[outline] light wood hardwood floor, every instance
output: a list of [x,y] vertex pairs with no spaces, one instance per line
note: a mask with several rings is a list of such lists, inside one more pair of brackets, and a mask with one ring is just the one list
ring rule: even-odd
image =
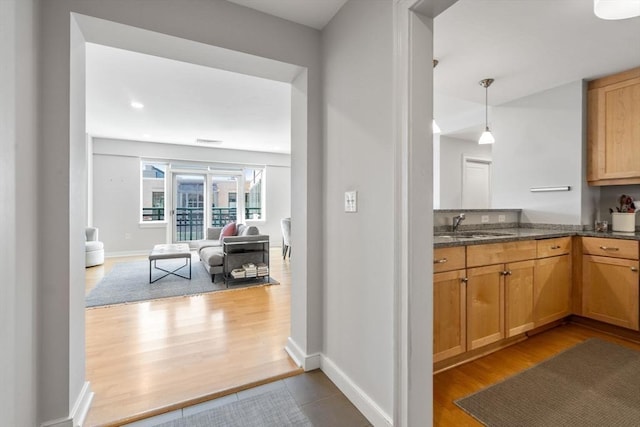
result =
[[635,349],[640,351],[640,344],[628,341],[578,325],[566,324],[544,332],[512,346],[476,360],[440,373],[434,376],[434,425],[445,427],[479,426],[483,425],[455,405],[454,401],[493,384],[524,370],[548,358],[589,338],[594,337],[613,342]]
[[[172,410],[241,390],[255,385],[301,373],[284,349],[290,330],[290,298],[291,280],[289,259],[283,262],[280,248],[272,248],[270,255],[270,273],[281,285],[257,287],[205,294],[200,296],[167,298],[153,301],[86,309],[86,375],[95,394],[94,400],[85,426],[116,425]],[[108,258],[104,265],[86,269],[87,292],[118,262],[147,259],[147,257]],[[193,268],[203,268],[194,262]]]

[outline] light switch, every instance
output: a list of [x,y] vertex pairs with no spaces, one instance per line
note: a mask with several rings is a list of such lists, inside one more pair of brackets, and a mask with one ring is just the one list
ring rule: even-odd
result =
[[505,222],[506,218],[506,216],[504,215],[499,215],[498,218],[498,222],[502,223]]
[[489,215],[482,215],[481,218],[481,223],[488,223],[489,221]]
[[345,212],[357,212],[357,192],[355,191],[349,191],[345,192]]

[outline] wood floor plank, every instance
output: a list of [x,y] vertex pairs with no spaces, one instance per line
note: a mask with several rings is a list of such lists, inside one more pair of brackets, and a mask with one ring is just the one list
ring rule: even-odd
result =
[[[281,284],[211,293],[197,296],[168,298],[152,301],[86,309],[86,374],[95,395],[85,426],[118,425],[123,420],[132,421],[144,415],[155,414],[229,393],[276,378],[281,378],[301,373],[284,349],[290,330],[290,259],[283,261],[279,247],[271,250],[270,274]],[[146,259],[146,257],[128,257],[124,258],[108,258],[104,265],[86,269],[86,292],[87,294],[116,263]],[[195,263],[193,268],[203,268]]]
[[481,358],[434,375],[434,425],[443,427],[454,426],[482,426],[476,420],[455,405],[454,401],[505,379],[553,356],[591,337],[595,337],[639,350],[640,344],[622,339],[614,336],[573,324],[566,324],[544,332],[512,346]]

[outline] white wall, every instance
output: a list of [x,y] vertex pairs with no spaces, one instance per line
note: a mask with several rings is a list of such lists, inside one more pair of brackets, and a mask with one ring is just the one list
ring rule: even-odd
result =
[[[582,81],[578,81],[513,101],[493,108],[491,128],[496,140],[493,149],[493,208],[523,208],[521,222],[526,223],[565,224],[579,225],[582,221],[583,192],[588,191],[586,183],[583,179],[583,109],[584,93]],[[550,186],[571,186],[571,192],[530,193],[530,187],[545,187]]]
[[[348,1],[323,31],[324,126],[325,154],[324,177],[324,245],[324,357],[339,367],[346,378],[359,387],[391,419],[393,413],[394,241],[394,166],[393,95],[393,1]],[[358,191],[358,213],[344,213],[344,193],[348,190]]]
[[207,162],[222,167],[248,165],[266,166],[266,192],[265,221],[245,221],[258,227],[262,233],[269,234],[271,246],[281,246],[280,218],[290,216],[291,209],[290,156],[283,154],[252,152],[145,142],[94,138],[93,187],[93,224],[100,229],[100,238],[105,245],[105,252],[109,255],[132,253],[146,253],[155,244],[165,242],[167,237],[167,225],[139,225],[140,189],[140,159]]
[[0,233],[0,270],[2,274],[0,289],[0,341],[3,345],[0,354],[0,424],[10,426],[34,426],[37,422],[37,307],[36,298],[39,279],[44,277],[35,266],[38,256],[34,252],[38,242],[37,219],[38,206],[37,199],[38,178],[37,157],[38,132],[37,59],[39,48],[36,32],[38,18],[36,2],[31,0],[2,0],[0,4],[0,50],[2,57],[0,64],[0,148]]
[[[83,95],[70,87],[71,63],[75,63],[70,52],[72,38],[70,20],[73,12],[142,28],[304,67],[308,70],[305,105],[298,105],[298,110],[308,111],[306,138],[292,140],[293,163],[299,162],[306,173],[304,193],[300,201],[292,201],[292,217],[300,217],[299,223],[321,224],[321,210],[308,207],[319,207],[321,202],[320,77],[320,39],[318,31],[223,1],[210,2],[171,0],[156,2],[150,8],[148,0],[113,0],[105,2],[77,0],[40,1],[38,12],[47,19],[14,21],[26,24],[25,31],[38,31],[41,50],[37,60],[41,67],[38,106],[44,117],[39,121],[38,162],[28,161],[29,171],[39,170],[37,198],[42,203],[38,215],[38,245],[30,244],[15,255],[29,262],[30,268],[36,268],[41,279],[38,293],[42,302],[39,308],[41,330],[30,337],[39,347],[38,369],[28,371],[34,375],[38,373],[39,408],[36,418],[38,423],[54,420],[68,420],[75,404],[75,391],[81,388],[84,377],[84,365],[71,362],[83,358],[84,341],[80,334],[84,327],[70,324],[77,319],[77,311],[82,310],[83,280],[78,275],[83,250],[78,242],[82,240],[85,218],[75,221],[78,212],[86,212],[86,199],[78,190],[75,176],[86,167],[76,143],[85,144],[74,125],[83,119],[77,106],[84,104]],[[302,239],[305,246],[299,250],[309,252],[308,265],[301,265],[302,258],[292,260],[293,267],[313,273],[303,277],[299,285],[317,293],[321,286],[320,265],[321,239]],[[303,323],[305,336],[298,339],[305,348],[319,348],[319,323],[307,322],[307,317],[295,320]],[[34,194],[29,183],[18,183],[16,193]],[[309,301],[292,299],[292,306],[309,305]],[[34,256],[33,247],[38,247],[40,253]],[[307,314],[304,309],[291,312]],[[321,233],[319,226],[312,233]],[[297,152],[306,157],[296,158]],[[314,312],[311,319],[318,319]]]
[[471,141],[440,135],[440,209],[453,209],[462,207],[462,160],[463,156],[477,157],[491,159],[492,157],[492,145],[480,145],[475,141]]

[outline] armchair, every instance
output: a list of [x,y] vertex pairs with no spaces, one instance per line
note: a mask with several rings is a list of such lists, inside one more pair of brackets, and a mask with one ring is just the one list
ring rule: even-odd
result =
[[87,227],[85,230],[85,266],[90,267],[103,264],[104,262],[104,243],[98,240],[98,229],[94,227]]

